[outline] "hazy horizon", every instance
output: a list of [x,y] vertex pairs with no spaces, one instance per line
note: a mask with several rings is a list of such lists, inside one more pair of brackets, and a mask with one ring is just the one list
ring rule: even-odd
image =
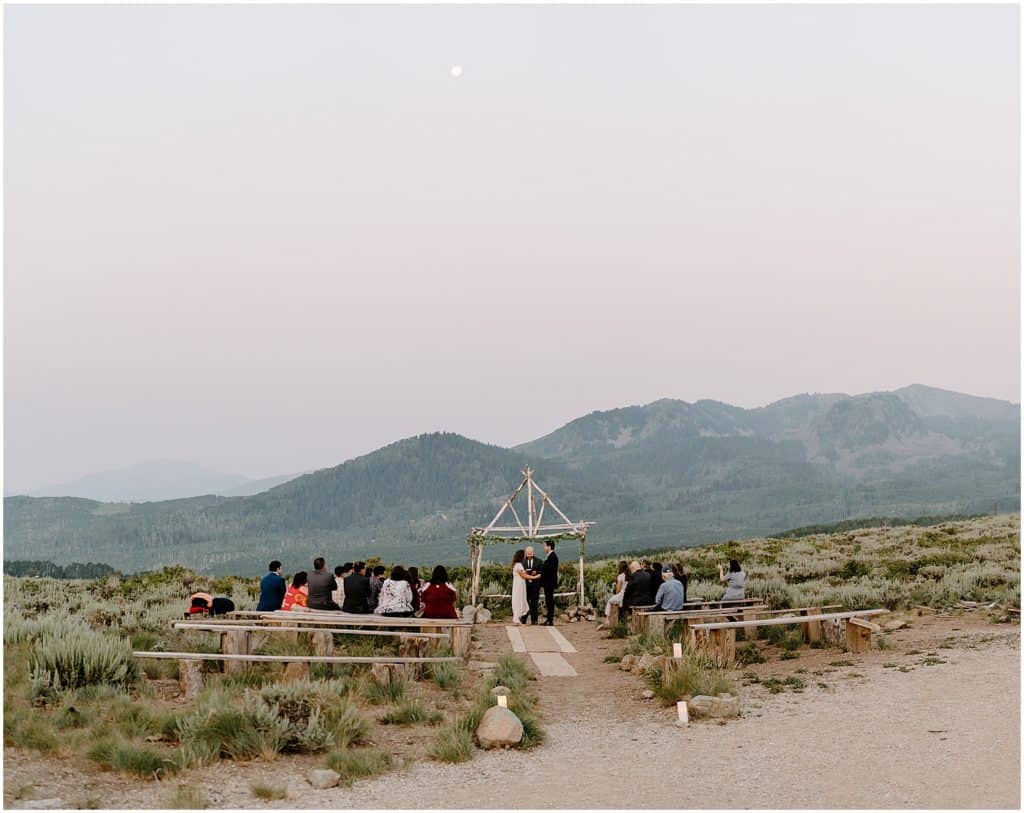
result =
[[5,13],[5,491],[23,491],[145,461],[173,459],[258,478],[334,465],[403,437],[443,429],[506,447],[530,440],[586,413],[671,397],[756,407],[802,392],[862,393],[920,384],[1019,403],[1019,8],[1012,6],[418,6],[7,6]]

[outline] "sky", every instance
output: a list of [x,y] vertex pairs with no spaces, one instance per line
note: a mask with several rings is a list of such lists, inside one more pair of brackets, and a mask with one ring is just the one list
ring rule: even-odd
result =
[[502,445],[526,442],[588,412],[670,397],[757,406],[801,392],[869,392],[917,383],[1020,401],[1019,16],[1016,6],[50,6],[5,7],[5,490],[9,493],[145,460],[172,458],[257,477],[326,467],[406,436],[444,429]]

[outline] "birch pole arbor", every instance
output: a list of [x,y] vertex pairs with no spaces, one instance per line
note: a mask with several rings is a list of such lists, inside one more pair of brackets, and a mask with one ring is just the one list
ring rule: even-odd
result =
[[[471,570],[471,604],[476,605],[480,589],[480,574],[484,546],[491,544],[506,544],[523,540],[527,544],[535,542],[573,540],[578,541],[578,602],[580,607],[585,606],[584,571],[585,546],[587,530],[596,523],[587,521],[573,522],[558,507],[551,498],[534,480],[532,470],[528,465],[522,473],[523,479],[507,499],[487,526],[472,529],[467,540],[470,548]],[[526,522],[525,526],[515,506],[516,499],[526,490]],[[561,522],[543,523],[545,510],[549,507]],[[506,515],[505,525],[498,525]]]

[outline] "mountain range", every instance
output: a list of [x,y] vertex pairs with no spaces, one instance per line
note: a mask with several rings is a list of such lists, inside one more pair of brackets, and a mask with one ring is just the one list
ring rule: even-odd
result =
[[[669,399],[585,415],[540,438],[511,449],[481,443],[452,433],[435,433],[402,440],[337,466],[303,475],[248,497],[208,496],[135,504],[66,497],[5,497],[5,559],[47,559],[54,562],[101,561],[127,571],[179,563],[211,574],[259,572],[270,558],[281,558],[291,570],[321,552],[331,561],[377,555],[388,561],[461,563],[466,554],[465,536],[472,526],[486,523],[518,481],[523,466],[532,465],[538,481],[570,517],[597,522],[588,538],[588,551],[606,553],[629,549],[691,545],[864,516],[914,517],[924,515],[1020,509],[1020,405],[916,385],[886,393],[798,395],[752,410],[706,399],[692,403]],[[491,548],[492,557],[505,558],[512,549]]]
[[107,502],[142,502],[168,500],[210,494],[225,496],[247,496],[262,492],[298,476],[294,474],[257,479],[214,471],[194,463],[175,460],[155,460],[86,475],[72,481],[41,487],[31,491],[29,496],[44,497],[72,496]]

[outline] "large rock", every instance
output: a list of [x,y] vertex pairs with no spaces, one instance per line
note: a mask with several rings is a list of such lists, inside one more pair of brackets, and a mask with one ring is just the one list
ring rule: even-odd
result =
[[883,626],[883,630],[886,632],[893,632],[907,627],[907,622],[902,620],[895,620],[887,622]]
[[485,749],[517,745],[523,739],[523,725],[517,716],[509,709],[495,706],[488,709],[484,715],[476,731],[476,737],[481,747]]
[[620,669],[624,671],[632,671],[637,660],[637,656],[630,654],[628,654],[623,656],[619,664]]
[[475,623],[487,623],[491,621],[492,617],[491,611],[481,605],[476,609],[475,618]]
[[510,695],[510,690],[508,687],[501,685],[497,685],[490,690],[490,694],[493,696],[506,696]]
[[472,622],[475,620],[476,607],[472,605],[465,605],[461,611],[461,620]]
[[307,777],[308,781],[314,788],[321,789],[329,789],[337,786],[341,778],[340,774],[333,770],[327,769],[313,769],[308,772]]
[[740,712],[740,705],[739,698],[732,695],[723,694],[717,696],[699,695],[692,698],[688,703],[688,708],[690,715],[696,718],[723,718],[738,717]]

